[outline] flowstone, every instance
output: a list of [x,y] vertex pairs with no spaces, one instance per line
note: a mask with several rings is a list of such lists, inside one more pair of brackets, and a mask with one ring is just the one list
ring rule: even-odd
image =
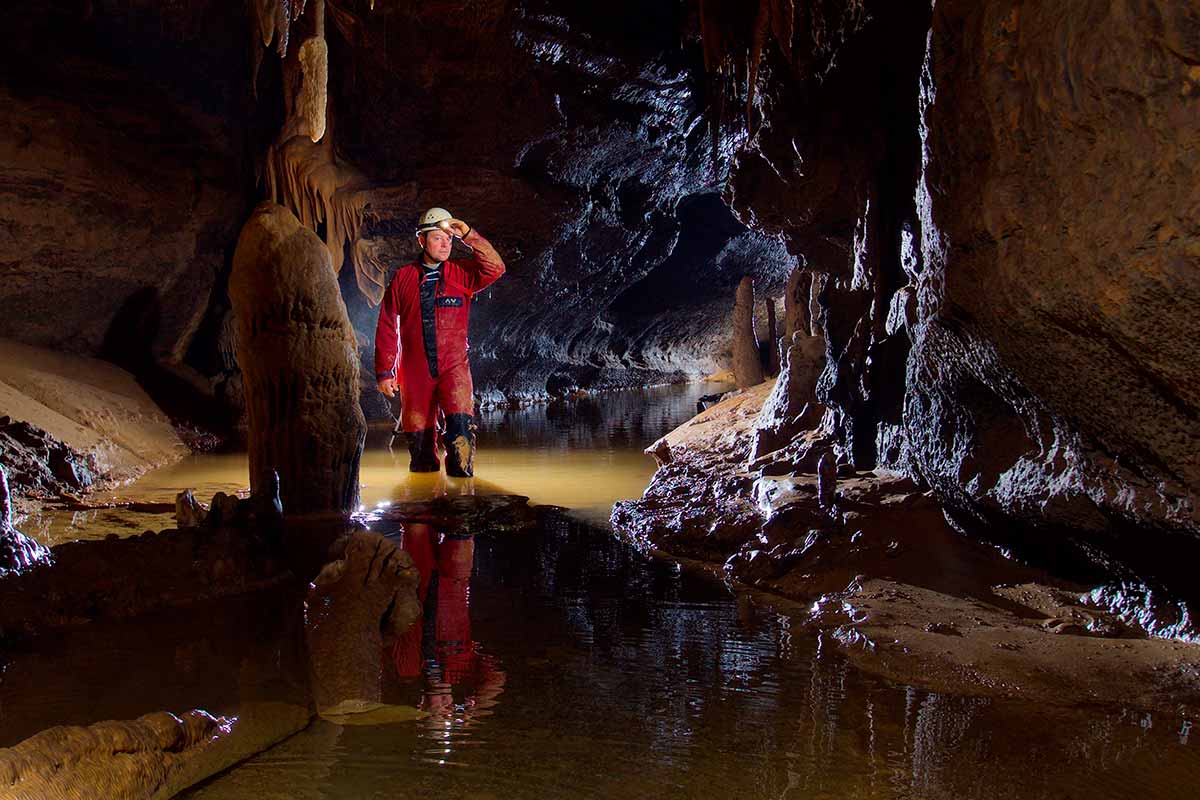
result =
[[267,202],[259,205],[239,236],[229,285],[237,327],[237,359],[243,373],[249,426],[250,485],[254,495],[268,488],[277,470],[286,514],[333,512],[345,514],[355,509],[359,496],[358,472],[366,428],[358,397],[359,371],[357,347],[327,248],[318,237],[284,207]]

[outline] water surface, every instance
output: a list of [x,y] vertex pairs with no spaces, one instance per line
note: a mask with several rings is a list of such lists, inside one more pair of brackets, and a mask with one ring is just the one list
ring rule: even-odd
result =
[[[189,792],[190,798],[647,798],[1192,798],[1200,781],[1200,759],[1190,719],[1111,706],[1083,708],[934,693],[883,681],[856,669],[830,640],[805,628],[803,608],[731,590],[712,579],[645,556],[586,520],[606,520],[612,500],[639,495],[654,466],[641,448],[692,415],[696,397],[712,387],[696,386],[609,395],[594,401],[486,415],[482,421],[479,478],[470,483],[409,474],[386,450],[387,431],[374,431],[363,469],[365,506],[445,492],[518,492],[539,502],[572,507],[573,515],[551,514],[540,529],[455,538],[430,530],[380,528],[419,557],[431,577],[426,615],[397,648],[380,654],[387,702],[422,709],[424,719],[370,727],[344,727],[323,721]],[[52,725],[130,718],[158,709],[237,715],[252,702],[308,703],[299,597],[270,595],[53,633],[0,654],[0,747]],[[203,456],[144,477],[128,496],[167,502],[184,486],[203,496],[245,488],[245,458],[240,456]],[[137,523],[118,512],[106,523],[99,512],[67,535],[101,535],[106,524]]]
[[[406,444],[399,439],[391,449],[391,429],[377,426],[370,431],[360,470],[361,494],[364,510],[390,501],[424,499],[445,491],[528,495],[534,503],[567,507],[574,516],[605,526],[614,501],[640,497],[655,469],[653,459],[643,453],[645,447],[695,414],[698,397],[732,388],[728,384],[696,383],[614,392],[520,409],[485,412],[480,416],[475,480],[469,481],[409,473]],[[109,502],[174,503],[176,493],[189,488],[206,504],[217,491],[245,495],[248,491],[248,461],[245,453],[193,455],[176,464],[153,471],[114,492],[93,494],[88,500],[97,505]],[[46,509],[19,522],[22,531],[46,545],[77,539],[98,539],[110,534],[129,535],[174,527],[173,513],[148,513],[121,507],[79,511]]]
[[386,701],[423,708],[430,715],[421,721],[371,727],[342,727],[323,721],[187,795],[213,800],[260,798],[647,798],[1065,798],[1194,797],[1200,758],[1187,721],[1115,708],[1083,709],[932,693],[886,683],[856,670],[826,638],[803,631],[793,610],[729,592],[722,584],[646,558],[605,533],[566,517],[527,533],[440,542],[445,551],[430,561],[445,568],[470,548],[474,556],[468,592],[444,592],[422,627],[421,660],[414,670],[388,659]]

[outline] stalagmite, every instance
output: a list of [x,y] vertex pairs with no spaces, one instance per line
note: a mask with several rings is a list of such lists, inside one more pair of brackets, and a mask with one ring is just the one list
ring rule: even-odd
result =
[[268,488],[274,469],[278,471],[285,514],[328,512],[350,513],[357,506],[359,463],[365,439],[365,422],[358,398],[359,372],[357,346],[327,249],[312,231],[301,225],[290,211],[272,203],[263,203],[257,208],[238,239],[230,282],[230,294],[237,323],[237,357],[244,376],[249,426],[250,481],[252,493]]
[[777,330],[776,307],[774,298],[767,298],[765,302],[766,310],[767,327],[765,339],[763,346],[762,362],[767,376],[778,376],[780,369],[780,343]]
[[736,382],[739,388],[745,388],[759,384],[765,379],[759,349],[754,330],[754,302],[753,279],[750,275],[741,280],[736,293],[733,320],[733,369]]

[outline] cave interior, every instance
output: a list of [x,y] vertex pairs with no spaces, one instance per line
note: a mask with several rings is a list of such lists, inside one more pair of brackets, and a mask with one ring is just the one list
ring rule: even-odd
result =
[[[1017,781],[1016,797],[1060,797],[1067,782],[1104,797],[1153,772],[1153,796],[1184,797],[1200,760],[1187,734],[1200,708],[1200,509],[1200,6],[1178,0],[758,0],[448,0],[423,5],[382,0],[45,0],[9,14],[0,51],[0,310],[0,729],[0,796],[253,797],[246,757],[294,759],[333,797],[367,790],[336,783],[323,720],[350,730],[408,730],[440,719],[458,735],[525,723],[511,711],[531,668],[501,671],[514,655],[429,656],[446,617],[493,632],[504,627],[466,589],[505,599],[505,580],[553,598],[563,622],[512,622],[562,645],[532,645],[540,669],[571,671],[579,636],[640,648],[629,619],[664,614],[631,670],[657,673],[599,716],[662,720],[638,753],[673,752],[704,703],[665,711],[680,684],[754,674],[745,688],[771,709],[764,781],[738,793],[793,797],[780,781],[790,685],[806,684],[814,716],[851,713],[828,696],[832,657],[854,673],[854,713],[878,705],[884,739],[905,752],[891,787],[850,777],[875,757],[855,748],[799,771],[836,796],[996,796],[1001,781]],[[504,276],[472,297],[468,347],[481,463],[475,481],[409,477],[396,404],[377,387],[376,326],[391,282],[420,257],[415,220],[428,207],[446,207],[503,256]],[[808,673],[781,671],[779,695],[756,683],[764,664],[727,666],[730,641],[781,638],[766,616],[816,648]],[[169,681],[142,700],[89,701],[73,683],[103,693],[131,658],[143,679],[200,667],[242,694],[210,694]],[[691,653],[672,581],[738,610],[743,629],[721,617]],[[614,795],[619,784],[583,772],[559,787],[533,767],[517,796]],[[681,778],[662,755],[635,785],[687,797],[709,773]],[[174,613],[243,660],[200,656],[162,616]],[[743,768],[716,744],[705,758],[713,780]],[[919,720],[879,692],[924,692]],[[465,791],[502,791],[490,774],[449,779]],[[121,642],[93,663],[79,654],[99,640]],[[427,689],[408,704],[397,686],[421,676]],[[1019,772],[1028,759],[1062,769],[1056,777]],[[452,261],[479,255],[469,236],[455,241]],[[234,465],[232,484],[204,477],[215,463]],[[133,752],[138,766],[114,771],[114,752]],[[972,736],[1003,742],[967,757]],[[140,653],[156,636],[174,658]],[[587,762],[550,747],[567,771]],[[613,644],[590,657],[624,665]],[[604,617],[606,591],[627,616]],[[614,677],[587,671],[596,694]]]

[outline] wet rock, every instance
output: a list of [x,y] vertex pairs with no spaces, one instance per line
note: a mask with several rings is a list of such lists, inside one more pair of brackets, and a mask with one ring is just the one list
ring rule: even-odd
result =
[[313,692],[319,711],[381,702],[381,655],[386,638],[401,636],[420,616],[421,610],[417,595],[419,576],[410,556],[390,540],[378,534],[357,531],[334,544],[339,557],[325,566],[310,586],[305,607],[306,631],[312,675]]
[[0,577],[20,573],[39,563],[47,562],[51,557],[49,551],[14,528],[12,524],[12,500],[5,468],[0,464]]
[[[1185,109],[1195,105],[1198,17],[1183,4],[1153,1],[1135,9],[1107,1],[1059,14],[1004,2],[937,4],[922,90],[924,126],[922,259],[929,267],[917,283],[918,312],[905,417],[913,466],[947,501],[977,523],[1020,523],[1033,547],[1085,531],[1086,545],[1194,596],[1191,570],[1174,568],[1200,551],[1195,497],[1200,475],[1196,353],[1184,344],[1196,338],[1200,307],[1195,234],[1179,227],[1179,210],[1200,204],[1192,146],[1199,124]],[[1084,141],[1068,132],[1095,129]],[[1012,81],[1002,75],[1003,64],[1013,65]]]
[[[936,491],[960,530],[1017,546],[1022,556],[1068,568],[1073,576],[1123,581],[1197,601],[1190,567],[1200,553],[1197,507],[1197,364],[1183,343],[1196,339],[1197,296],[1195,232],[1179,222],[1179,209],[1196,206],[1195,120],[1178,125],[1200,90],[1193,72],[1199,19],[1185,6],[1163,0],[1132,7],[1103,1],[1062,14],[1002,0],[914,6],[869,1],[828,3],[802,12],[854,24],[803,26],[830,34],[819,44],[793,39],[790,50],[749,52],[757,36],[718,35],[710,63],[763,62],[761,125],[751,124],[731,169],[728,195],[739,216],[783,237],[812,277],[810,313],[799,299],[806,278],[793,274],[785,293],[785,332],[819,327],[827,359],[814,390],[841,459],[860,471],[878,465],[900,470]],[[779,389],[755,446],[756,466],[773,475],[787,474],[795,458],[790,441],[816,426],[792,427],[788,419],[810,394]],[[714,30],[745,30],[732,18]]]
[[148,470],[174,462],[188,452],[168,418],[130,373],[107,362],[0,339],[0,407],[5,412],[0,419],[0,455],[8,467],[15,494],[47,496],[77,494],[102,482],[130,481]]
[[308,710],[288,703],[250,703],[238,709],[237,717],[216,717],[198,708],[179,715],[159,711],[132,720],[99,722],[88,726],[63,726],[50,728],[0,752],[0,791],[5,797],[80,800],[99,797],[126,800],[165,800],[304,728],[309,722]]
[[238,514],[239,498],[235,495],[230,495],[223,492],[216,492],[210,502],[209,511],[206,520],[210,527],[218,528],[223,527],[235,527]]
[[15,493],[48,496],[82,492],[92,485],[94,478],[86,456],[74,450],[45,431],[27,422],[14,420],[9,416],[0,417],[0,458],[11,477],[10,485]]
[[821,457],[817,466],[818,492],[818,499],[823,508],[833,509],[837,496],[837,478],[836,457],[830,452],[826,452]]
[[205,521],[208,515],[208,509],[204,508],[195,497],[191,489],[187,489],[177,494],[175,506],[175,518],[178,528],[193,528],[200,527]]
[[[11,748],[0,750],[0,787],[12,792],[14,797],[90,798],[99,796],[117,798],[159,798],[178,772],[182,772],[190,760],[198,758],[220,737],[229,733],[232,722],[223,718],[215,718],[202,710],[193,710],[180,717],[164,712],[149,714],[132,721],[98,723],[88,727],[56,727],[38,734]],[[114,757],[120,753],[120,769],[114,768]]]
[[286,514],[333,511],[349,514],[358,503],[358,469],[365,438],[365,422],[358,400],[359,372],[356,344],[326,246],[287,210],[270,202],[260,205],[244,228],[235,251],[230,291],[238,327],[237,352],[245,383],[249,425],[250,478],[252,494],[269,488],[272,472],[277,472]]
[[749,390],[736,392],[665,437],[650,449],[669,448],[672,460],[659,468],[641,500],[618,502],[612,512],[613,530],[640,546],[659,548],[685,556],[722,562],[749,543],[763,522],[753,496],[754,480],[738,468],[747,462],[750,432],[773,385],[767,381]]

